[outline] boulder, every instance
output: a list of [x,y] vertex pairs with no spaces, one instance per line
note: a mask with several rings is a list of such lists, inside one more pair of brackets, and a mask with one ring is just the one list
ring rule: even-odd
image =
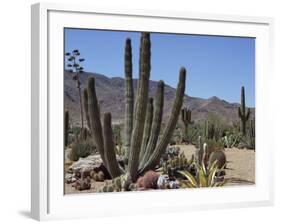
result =
[[[101,171],[104,173],[104,177],[105,179],[109,179],[111,178],[110,175],[104,165],[100,155],[91,155],[85,158],[79,158],[79,160],[75,162],[68,168],[67,173],[68,174],[74,174],[74,178],[75,177],[78,179],[82,177],[83,178],[90,177],[91,175],[91,171],[95,171],[97,174],[100,170]],[[122,166],[122,162],[123,162],[121,157],[117,156],[117,160]],[[65,176],[69,177],[71,176],[67,175]]]

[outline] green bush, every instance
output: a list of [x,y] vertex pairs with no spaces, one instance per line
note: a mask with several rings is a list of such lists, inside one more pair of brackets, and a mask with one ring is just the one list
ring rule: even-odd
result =
[[76,142],[71,145],[71,150],[68,156],[70,160],[75,161],[79,160],[79,158],[84,158],[95,152],[95,146],[91,143],[93,142],[87,141],[78,141],[80,142]]

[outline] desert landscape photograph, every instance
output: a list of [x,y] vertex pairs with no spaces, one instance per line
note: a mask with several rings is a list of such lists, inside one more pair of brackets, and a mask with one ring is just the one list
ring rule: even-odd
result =
[[64,173],[64,194],[119,192],[180,189],[224,187],[255,186],[255,38],[150,32],[144,31],[122,31],[64,28],[64,112],[64,148],[64,162],[62,166]]

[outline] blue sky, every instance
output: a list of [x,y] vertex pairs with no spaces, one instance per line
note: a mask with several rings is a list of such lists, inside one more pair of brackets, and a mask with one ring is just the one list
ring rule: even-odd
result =
[[[240,90],[242,85],[245,85],[246,99],[246,104],[251,107],[255,107],[255,38],[249,38],[232,37],[197,35],[188,35],[151,33],[151,80],[164,80],[166,84],[176,88],[178,77],[179,68],[183,66],[187,68],[186,94],[197,97],[208,98],[216,96],[229,102],[240,102]],[[111,77],[124,77],[124,53],[125,39],[129,37],[132,41],[133,65],[133,77],[138,78],[138,69],[140,32],[134,32],[107,31],[99,30],[73,29],[67,28],[65,31],[65,51],[67,52],[77,48],[85,59],[83,66],[85,71],[99,73]]]

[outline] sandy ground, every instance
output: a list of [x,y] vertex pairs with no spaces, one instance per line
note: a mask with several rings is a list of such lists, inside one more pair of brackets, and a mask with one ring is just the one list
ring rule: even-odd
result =
[[[225,186],[237,186],[255,184],[255,151],[253,150],[242,149],[232,148],[226,148],[225,151],[227,159],[227,167],[225,171],[227,176],[225,176],[226,182]],[[76,191],[71,185],[73,184],[65,184],[65,194],[82,193],[88,193],[97,192],[98,189],[104,186],[105,182],[97,182],[92,179],[91,185],[91,189],[82,191]],[[195,152],[196,148],[192,145],[178,145],[184,153],[188,160]]]
[[[226,156],[227,160],[227,164],[225,172],[226,172],[226,176],[225,176],[227,183],[225,184],[229,186],[232,185],[239,185],[254,184],[255,182],[255,151],[253,150],[242,149],[232,148],[226,148],[225,151]],[[189,158],[194,154],[196,149],[195,146],[191,145],[180,145],[181,150],[182,150],[187,158]]]

